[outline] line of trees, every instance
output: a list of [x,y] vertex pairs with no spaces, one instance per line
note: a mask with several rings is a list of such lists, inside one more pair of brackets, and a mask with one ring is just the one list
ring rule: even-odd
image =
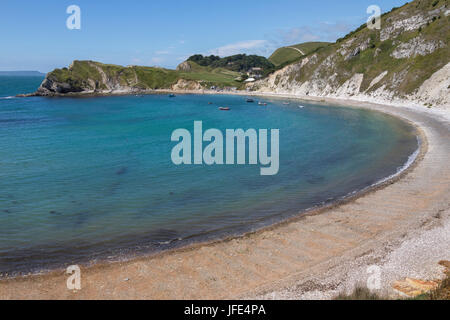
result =
[[241,72],[246,72],[252,68],[260,68],[263,70],[262,74],[267,74],[275,70],[275,65],[271,63],[268,59],[262,56],[253,55],[239,54],[223,58],[214,55],[204,56],[199,54],[191,56],[188,60],[196,63],[201,66],[217,68],[224,68],[232,71]]

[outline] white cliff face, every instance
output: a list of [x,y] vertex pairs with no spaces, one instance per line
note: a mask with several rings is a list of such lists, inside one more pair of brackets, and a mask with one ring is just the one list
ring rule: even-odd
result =
[[450,63],[449,63],[437,72],[433,74],[433,76],[425,81],[419,89],[415,95],[415,99],[416,99],[425,103],[430,103],[434,105],[445,105],[450,108]]
[[431,1],[425,2],[417,0],[383,17],[382,29],[378,32],[362,28],[327,48],[301,60],[278,71],[268,77],[249,86],[254,91],[292,95],[303,97],[322,97],[339,98],[381,103],[411,105],[436,108],[450,111],[450,59],[448,37],[450,31],[445,15],[448,10],[445,6],[434,8]]
[[268,78],[253,85],[253,90],[262,92],[295,95],[301,97],[324,97],[348,99],[380,103],[397,104],[432,105],[435,107],[450,110],[450,63],[432,75],[429,79],[424,82],[417,91],[409,95],[403,95],[398,93],[393,87],[400,85],[407,73],[407,70],[393,75],[389,86],[384,84],[372,91],[382,80],[388,76],[389,72],[385,71],[381,73],[373,79],[367,89],[363,91],[362,86],[364,79],[364,74],[356,73],[341,85],[337,84],[335,80],[336,74],[327,79],[316,78],[302,82],[291,80],[292,76],[292,70],[297,70],[301,72],[302,61],[294,66],[289,66],[275,73]]
[[379,75],[372,80],[367,90],[369,90],[380,82],[388,73],[388,71],[385,71]]
[[353,77],[346,81],[343,85],[338,88],[334,94],[334,96],[339,97],[351,97],[359,94],[361,86],[364,76],[363,74],[358,74],[358,73],[353,76]]
[[424,26],[432,20],[432,18],[441,14],[446,15],[446,7],[442,5],[442,7],[423,13],[418,14],[413,16],[401,19],[396,19],[388,18],[386,22],[387,22],[388,26],[382,28],[380,36],[380,40],[384,41],[398,37],[402,32],[406,32],[416,30]]
[[172,86],[172,90],[183,91],[202,90],[203,88],[200,83],[196,81],[180,79],[177,83]]
[[412,39],[406,43],[401,43],[390,56],[397,59],[402,59],[406,58],[415,57],[419,55],[424,56],[432,53],[438,49],[445,47],[445,43],[443,41],[431,40],[428,41],[419,36]]
[[385,41],[398,36],[402,32],[416,30],[423,26],[427,24],[428,20],[427,15],[423,14],[419,14],[408,18],[392,22],[390,26],[381,30],[380,40]]
[[[89,64],[91,67],[96,69],[100,75],[102,79],[102,84],[107,88],[103,90],[102,89],[101,93],[113,93],[128,92],[128,91],[132,92],[133,90],[132,86],[137,84],[138,83],[137,79],[137,75],[135,73],[135,78],[132,82],[127,85],[121,84],[118,78],[111,78],[107,76],[107,75],[102,68],[95,64],[90,62]],[[93,86],[94,89],[95,87],[95,82]]]

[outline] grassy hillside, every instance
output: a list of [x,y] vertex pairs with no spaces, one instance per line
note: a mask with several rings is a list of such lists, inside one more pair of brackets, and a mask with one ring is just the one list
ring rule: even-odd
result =
[[240,77],[241,73],[233,71],[220,67],[218,68],[201,66],[194,62],[188,61],[191,68],[191,71],[178,71],[179,77],[188,80],[201,81],[207,87],[213,86],[226,87],[238,87],[242,84],[235,80]]
[[330,43],[324,42],[307,42],[290,46],[284,47],[278,49],[269,57],[269,61],[273,63],[274,65],[279,66],[291,63],[296,61],[302,57],[311,53],[318,49],[318,48],[327,46]]
[[46,76],[57,83],[66,83],[75,89],[80,89],[75,91],[84,91],[81,89],[93,90],[108,90],[108,85],[132,86],[142,89],[151,89],[168,88],[180,78],[176,71],[157,68],[132,66],[130,67],[125,67],[117,65],[105,64],[92,61],[74,61],[69,68],[56,69]]
[[[263,80],[251,85],[255,91],[259,88],[291,90],[295,89],[296,94],[323,96],[332,94],[339,95],[356,95],[360,93],[402,98],[419,93],[422,101],[426,101],[427,105],[447,103],[449,83],[444,71],[423,87],[424,82],[450,62],[450,29],[449,0],[416,0],[383,15],[381,30],[371,30],[365,24],[334,43],[310,42],[281,48],[275,51],[269,59],[257,56],[238,55],[222,58],[215,56],[206,57],[199,55],[193,56],[174,70],[159,68],[132,66],[127,67],[103,64],[91,61],[75,61],[69,68],[57,69],[48,74],[41,87],[41,94],[80,92],[101,92],[124,91],[180,88],[179,83],[183,83],[182,88],[236,87],[240,89],[244,87],[242,82],[236,80],[252,67],[262,67],[264,76],[278,68],[278,72],[270,76],[268,81]],[[432,88],[434,93],[428,96]]]
[[[422,14],[427,18],[423,26],[413,30],[404,30],[398,33],[393,30],[391,34],[384,35],[378,30],[369,30],[365,24],[356,31],[351,33],[330,46],[318,50],[318,64],[312,64],[297,77],[298,80],[306,80],[319,72],[324,79],[335,74],[338,84],[343,84],[352,75],[356,73],[365,74],[361,89],[366,91],[372,81],[384,71],[389,72],[385,78],[369,90],[375,90],[383,85],[406,94],[412,93],[425,80],[448,63],[450,55],[450,16],[446,16],[439,12],[429,15],[436,7],[448,6],[448,0],[416,0],[401,7],[393,9],[390,13],[385,14],[382,19],[383,30],[389,30],[390,25],[399,18],[406,19]],[[424,46],[428,43],[440,44],[441,41],[443,45],[430,54],[423,55],[419,54],[397,59],[393,57],[394,51],[398,50],[402,44],[406,44],[404,48],[414,50],[414,44],[406,45],[415,39],[419,39]],[[326,68],[326,64],[319,65],[328,58],[335,68]],[[401,75],[402,82],[398,80]]]
[[[365,77],[361,89],[366,90],[374,79],[384,71],[388,71],[388,75],[382,81],[370,89],[375,90],[384,84],[405,94],[410,94],[434,73],[449,63],[450,51],[449,45],[450,41],[450,17],[445,17],[441,12],[435,14],[429,17],[428,22],[418,29],[400,33],[387,40],[382,39],[380,32],[376,30],[370,30],[366,27],[352,36],[359,42],[369,40],[369,47],[356,56],[349,59],[347,63],[341,63],[340,67],[343,73],[363,73]],[[409,3],[400,8],[395,8],[391,13],[384,16],[381,22],[389,26],[391,17],[398,14],[411,18],[419,12],[429,12],[436,8],[448,5],[449,0],[422,0]],[[399,49],[399,45],[411,43],[417,38],[423,43],[442,43],[444,47],[440,47],[432,53],[424,55],[419,54],[397,59],[393,57],[394,52]],[[402,81],[397,85],[395,77],[404,74]],[[341,44],[344,40],[337,42]]]
[[236,72],[246,73],[252,68],[261,68],[265,74],[267,74],[274,71],[275,67],[268,59],[262,56],[241,54],[231,56],[222,58],[213,55],[209,56],[197,55],[191,56],[188,60],[189,62],[193,62],[201,66],[215,68],[221,68]]
[[[382,30],[370,29],[365,24],[334,43],[317,49],[304,57],[303,63],[295,63],[283,72],[279,72],[272,83],[279,88],[291,90],[290,86],[295,86],[298,94],[323,96],[331,94],[346,95],[355,95],[361,93],[377,96],[401,98],[411,97],[415,94],[421,94],[420,99],[429,105],[445,103],[448,78],[445,80],[445,72],[439,75],[441,80],[426,85],[431,87],[418,92],[423,84],[450,62],[450,29],[449,0],[416,0],[382,15]],[[439,89],[439,95],[429,93],[431,89]],[[265,86],[263,82],[257,85]]]
[[230,87],[241,87],[243,83],[235,80],[242,74],[222,68],[203,67],[193,62],[188,62],[191,70],[171,70],[162,68],[135,66],[130,66],[126,67],[117,65],[105,64],[93,61],[74,61],[69,68],[56,69],[48,74],[40,88],[39,93],[44,94],[59,94],[85,92],[105,92],[117,90],[144,90],[171,89],[181,80],[185,80],[190,86],[207,88],[214,86],[221,88]]

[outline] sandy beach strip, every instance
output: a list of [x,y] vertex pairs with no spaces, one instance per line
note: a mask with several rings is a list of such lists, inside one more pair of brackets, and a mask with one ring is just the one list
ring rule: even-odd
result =
[[438,265],[439,260],[450,260],[448,235],[450,214],[450,168],[448,164],[450,153],[450,126],[448,120],[423,110],[371,104],[362,102],[325,99],[321,99],[333,104],[361,107],[382,111],[404,119],[416,125],[422,133],[422,150],[416,163],[400,176],[374,189],[344,203],[331,206],[245,236],[190,247],[121,263],[104,264],[82,269],[82,290],[75,292],[69,291],[66,286],[68,276],[63,269],[47,274],[0,281],[0,299],[255,299],[326,299],[365,280],[369,276],[366,272],[368,266],[377,265],[382,269],[382,291],[392,295],[391,283],[399,278],[417,275],[424,279],[435,279],[443,272]]

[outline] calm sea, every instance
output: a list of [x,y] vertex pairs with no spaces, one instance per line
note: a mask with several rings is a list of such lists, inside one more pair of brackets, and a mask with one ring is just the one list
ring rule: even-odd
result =
[[[394,118],[377,112],[293,101],[286,105],[284,100],[263,99],[269,106],[246,103],[245,97],[216,95],[212,96],[188,95],[170,98],[165,95],[101,97],[87,98],[13,98],[15,94],[35,91],[42,79],[30,77],[0,77],[0,274],[39,270],[100,259],[116,259],[134,254],[148,253],[233,234],[238,234],[259,228],[297,214],[301,211],[324,203],[331,202],[371,185],[397,172],[418,148],[413,128]],[[172,132],[179,128],[193,129],[193,122],[202,120],[204,128],[233,129],[280,129],[280,170],[277,176],[260,176],[260,166],[175,166],[171,160],[171,151],[175,144],[170,141]],[[231,112],[218,111],[218,106],[230,106]]]

